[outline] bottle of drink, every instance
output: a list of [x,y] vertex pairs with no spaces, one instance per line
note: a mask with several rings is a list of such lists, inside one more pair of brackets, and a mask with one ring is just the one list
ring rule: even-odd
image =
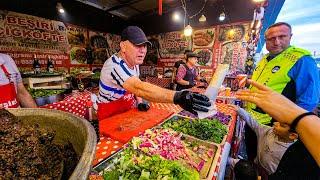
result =
[[53,62],[50,55],[49,57],[48,55],[47,66],[47,72],[52,73],[54,72],[54,67]]
[[41,72],[41,67],[39,61],[36,56],[36,54],[34,54],[34,58],[33,63],[34,74],[40,74]]

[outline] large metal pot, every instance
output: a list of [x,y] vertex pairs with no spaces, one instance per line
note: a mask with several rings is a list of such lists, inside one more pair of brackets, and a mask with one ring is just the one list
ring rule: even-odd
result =
[[92,166],[92,162],[94,158],[95,154],[96,142],[96,136],[95,132],[93,128],[87,120],[76,116],[72,114],[57,110],[44,109],[40,108],[19,108],[15,109],[8,109],[9,111],[20,119],[21,119],[24,124],[32,124],[36,123],[45,128],[50,128],[56,131],[56,135],[53,143],[66,144],[67,142],[71,142],[76,152],[80,159],[74,171],[69,179],[80,180],[86,180],[88,177]]

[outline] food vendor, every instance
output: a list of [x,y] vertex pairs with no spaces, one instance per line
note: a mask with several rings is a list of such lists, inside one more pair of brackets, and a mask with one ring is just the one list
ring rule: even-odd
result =
[[180,65],[177,71],[176,80],[177,85],[176,90],[179,91],[185,89],[191,88],[195,86],[196,84],[196,80],[203,82],[204,85],[206,83],[204,79],[200,76],[198,70],[197,72],[196,64],[198,60],[198,55],[193,53],[187,53],[187,56],[186,63]]
[[0,108],[15,108],[19,107],[36,108],[37,106],[35,102],[32,97],[24,86],[23,84],[21,75],[13,59],[8,55],[0,53],[0,93]]
[[105,62],[101,72],[99,87],[99,94],[97,99],[98,109],[97,113],[99,120],[101,120],[116,114],[124,112],[136,106],[136,102],[141,103],[141,97],[147,100],[155,102],[172,103],[180,105],[184,109],[193,113],[197,111],[209,111],[205,106],[210,106],[209,99],[203,95],[193,93],[189,91],[184,91],[178,92],[162,88],[152,84],[139,80],[139,65],[142,64],[147,52],[147,43],[151,43],[147,39],[143,31],[138,26],[129,26],[123,30],[121,35],[120,50],[118,53],[114,54]]
[[184,59],[182,59],[178,61],[175,62],[173,69],[172,79],[172,83],[171,88],[174,90],[176,90],[177,83],[176,82],[177,69],[179,68],[181,64],[185,64],[186,62],[187,54],[189,53],[193,53],[191,52],[193,51],[186,49],[184,53]]

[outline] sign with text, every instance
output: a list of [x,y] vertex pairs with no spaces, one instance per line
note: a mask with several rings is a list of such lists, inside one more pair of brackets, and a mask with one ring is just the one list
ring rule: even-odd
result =
[[66,26],[61,22],[55,21],[33,16],[12,12],[8,11],[4,11],[0,10],[0,51],[9,52],[15,51],[32,52],[38,52],[57,53],[55,54],[67,52],[68,45],[67,32]]
[[160,58],[183,58],[184,56],[184,51],[190,46],[191,40],[189,40],[181,34],[183,33],[179,31],[175,31],[177,32],[172,32],[160,34],[158,39],[160,44]]

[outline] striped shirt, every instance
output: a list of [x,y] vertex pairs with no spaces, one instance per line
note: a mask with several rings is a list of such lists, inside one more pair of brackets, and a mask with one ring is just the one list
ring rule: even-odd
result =
[[123,87],[124,82],[128,79],[133,76],[139,77],[139,66],[137,65],[132,69],[129,68],[124,60],[117,56],[117,54],[113,54],[104,64],[101,73],[99,84],[99,93],[97,101],[97,103],[105,103],[117,100],[121,98],[126,92],[126,91]]

